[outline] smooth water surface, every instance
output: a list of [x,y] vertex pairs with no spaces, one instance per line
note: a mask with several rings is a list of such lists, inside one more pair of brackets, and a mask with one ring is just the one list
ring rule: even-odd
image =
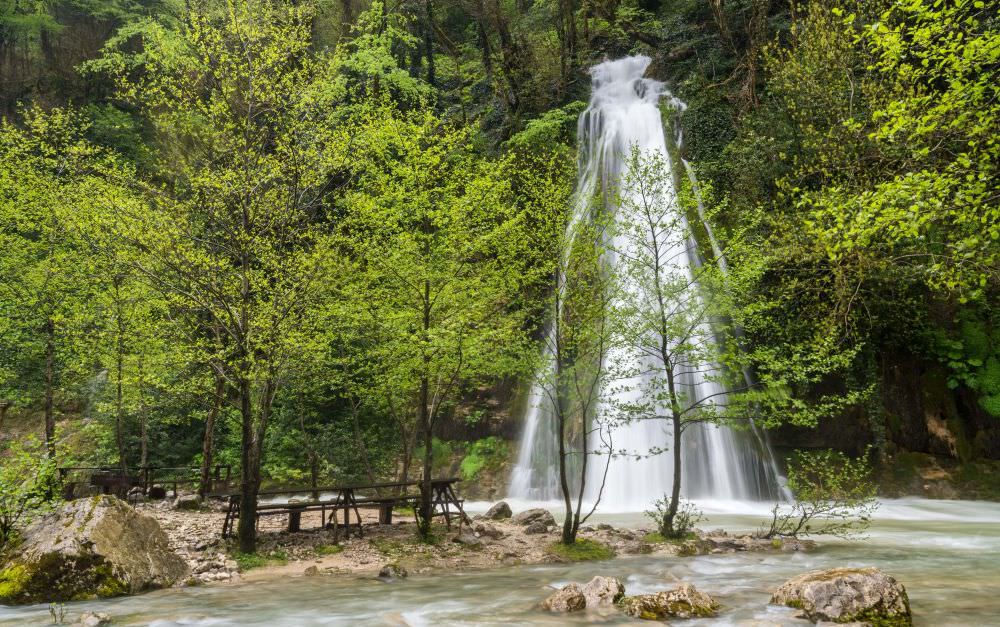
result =
[[[806,554],[733,554],[683,558],[631,557],[585,564],[508,567],[487,571],[418,576],[389,583],[364,578],[330,577],[299,577],[267,582],[166,590],[118,600],[66,604],[66,620],[71,621],[82,611],[110,612],[117,625],[193,626],[212,625],[271,625],[284,627],[320,625],[555,625],[596,622],[625,623],[621,616],[549,615],[537,610],[538,603],[556,586],[601,574],[622,577],[630,594],[658,591],[684,579],[716,597],[724,607],[717,619],[684,622],[689,625],[806,625],[793,617],[794,611],[766,605],[771,591],[788,578],[811,569],[841,566],[878,566],[906,585],[917,625],[1000,625],[1000,503],[906,499],[884,502],[867,541],[851,543],[827,540],[817,552]],[[759,504],[704,502],[709,517],[702,528],[754,529],[767,511]],[[0,608],[0,625],[48,625],[48,607]],[[647,524],[638,513],[600,516],[599,521],[635,526]]]

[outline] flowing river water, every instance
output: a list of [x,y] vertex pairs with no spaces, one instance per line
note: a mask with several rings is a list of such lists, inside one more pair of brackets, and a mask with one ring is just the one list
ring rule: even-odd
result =
[[[599,622],[627,623],[623,616],[549,615],[536,608],[552,587],[571,581],[585,581],[598,574],[622,577],[628,594],[655,592],[685,580],[716,597],[724,605],[719,618],[684,622],[688,625],[806,625],[791,610],[767,605],[770,592],[789,577],[813,569],[841,566],[877,566],[899,579],[908,590],[916,625],[1000,625],[1000,503],[905,499],[884,501],[866,540],[851,542],[822,539],[816,552],[785,554],[728,554],[681,558],[640,556],[577,564],[499,567],[494,570],[423,575],[386,583],[370,578],[335,576],[285,578],[272,581],[164,590],[134,597],[65,604],[68,623],[86,610],[111,613],[116,625],[153,625],[157,627],[234,625],[301,626],[324,625],[556,625]],[[767,513],[761,504],[701,502],[709,518],[700,527],[747,531],[755,528]],[[50,625],[48,606],[0,607],[0,625]],[[591,520],[625,527],[649,526],[640,514],[605,514]],[[527,505],[512,503],[516,512]]]

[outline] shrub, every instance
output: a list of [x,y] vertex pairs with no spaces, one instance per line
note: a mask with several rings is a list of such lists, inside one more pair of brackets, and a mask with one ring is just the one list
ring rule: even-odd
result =
[[0,462],[0,551],[6,551],[16,539],[19,531],[38,515],[50,509],[58,493],[56,465],[44,453],[43,448],[35,438],[29,438],[23,443],[13,441],[5,457]]
[[654,509],[646,511],[645,515],[654,522],[661,537],[665,539],[678,539],[685,538],[694,528],[696,524],[705,519],[702,513],[691,501],[681,500],[673,517],[669,516],[670,496],[665,496],[655,501],[653,505]]
[[870,524],[871,516],[877,508],[876,486],[871,477],[871,470],[868,460],[868,450],[862,458],[852,459],[840,452],[828,451],[797,452],[790,461],[788,469],[788,486],[796,500],[792,505],[776,504],[772,510],[772,518],[767,527],[762,527],[757,534],[760,538],[797,537],[809,535],[830,535],[847,539],[859,537]]

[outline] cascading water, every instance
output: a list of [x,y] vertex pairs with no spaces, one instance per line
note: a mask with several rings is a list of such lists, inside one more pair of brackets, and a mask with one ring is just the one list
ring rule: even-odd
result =
[[[670,96],[661,83],[643,76],[651,60],[640,55],[603,63],[591,68],[592,93],[589,105],[579,120],[580,163],[573,222],[587,219],[595,193],[612,190],[621,177],[628,153],[636,147],[644,156],[660,155],[669,168],[670,163],[659,103],[666,96],[676,109],[684,105]],[[687,426],[682,439],[682,494],[687,498],[738,500],[776,500],[784,498],[773,458],[765,440],[754,433],[701,422]],[[666,449],[673,436],[667,420],[639,420],[613,426],[611,435],[616,456],[593,460],[587,470],[585,499],[594,503],[603,482],[600,510],[607,511],[641,511],[670,490],[673,470],[671,454],[649,455],[650,451]],[[541,382],[535,382],[530,395],[518,460],[508,491],[512,498],[540,501],[559,499],[557,429]],[[683,383],[693,397],[724,402],[724,392],[715,381],[706,377],[714,366],[693,367]],[[695,245],[680,254],[678,270],[689,272],[700,263]],[[586,447],[593,452],[603,448],[595,431]],[[632,391],[614,392],[619,395],[635,394],[641,383],[633,380],[634,386],[615,386]],[[667,206],[677,212],[678,208],[673,188]]]

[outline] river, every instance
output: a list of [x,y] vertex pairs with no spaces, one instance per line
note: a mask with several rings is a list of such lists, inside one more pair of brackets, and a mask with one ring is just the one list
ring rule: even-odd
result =
[[[585,581],[598,574],[622,577],[629,595],[667,589],[682,579],[715,596],[724,607],[718,619],[687,621],[686,625],[808,625],[794,617],[794,610],[768,606],[769,592],[791,576],[813,569],[840,566],[877,566],[899,579],[908,590],[916,625],[1000,625],[1000,503],[902,499],[883,501],[866,540],[851,542],[823,539],[817,552],[789,554],[731,554],[681,558],[641,556],[578,564],[504,567],[486,571],[411,576],[407,579],[386,583],[373,579],[341,577],[303,577],[241,584],[173,589],[113,600],[65,604],[66,619],[69,623],[85,610],[111,613],[116,625],[190,626],[263,625],[282,627],[322,625],[557,625],[594,622],[626,623],[622,616],[547,615],[536,608],[552,587],[571,581]],[[754,530],[767,509],[744,503],[701,502],[709,518],[699,526],[706,529]],[[39,605],[16,608],[0,606],[0,625],[50,625],[48,606]],[[597,515],[591,522],[608,522],[618,526],[649,526],[640,514]]]

